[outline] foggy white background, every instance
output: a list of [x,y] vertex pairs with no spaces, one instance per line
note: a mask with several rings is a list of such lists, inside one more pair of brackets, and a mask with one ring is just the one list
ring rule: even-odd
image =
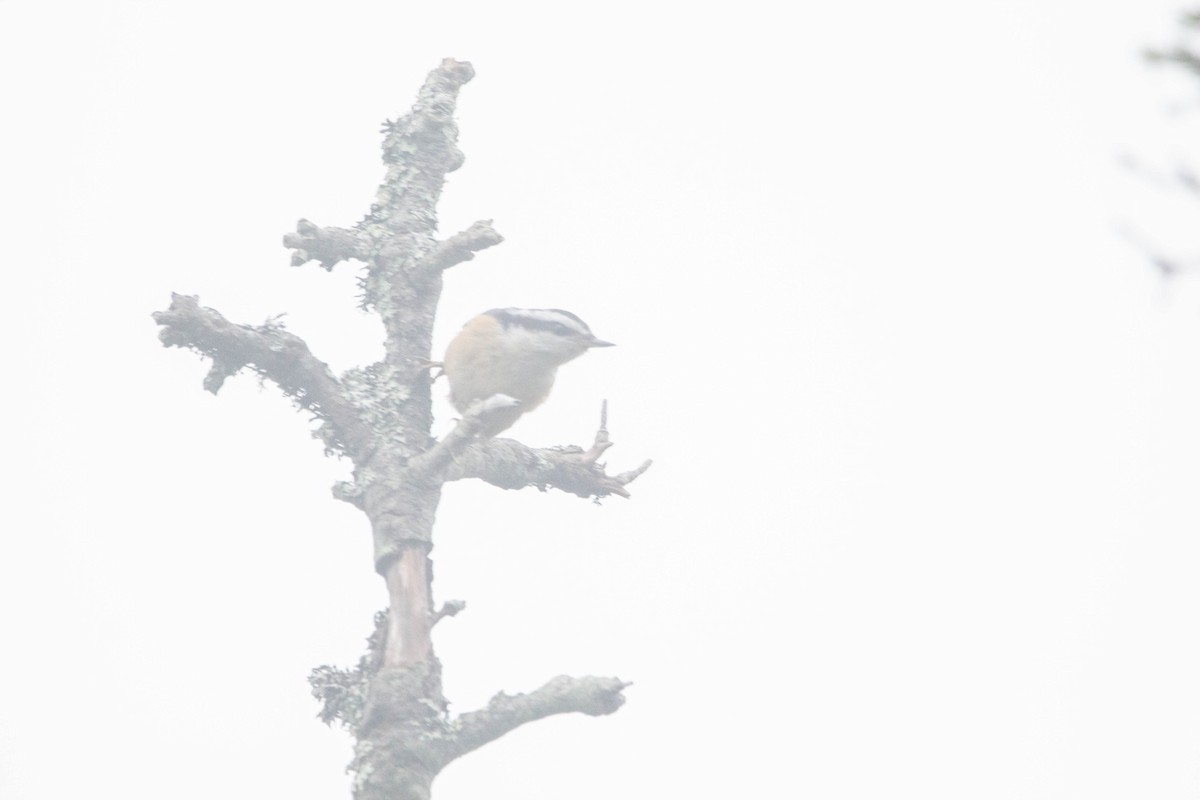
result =
[[[559,673],[614,675],[636,682],[611,718],[560,717],[527,726],[451,766],[434,785],[438,800],[482,797],[1195,798],[1200,790],[1200,280],[1166,285],[1114,231],[1122,219],[1165,245],[1186,245],[1190,206],[1118,168],[1123,151],[1166,163],[1195,138],[1195,118],[1167,113],[1196,96],[1194,83],[1141,65],[1140,48],[1173,39],[1176,2],[974,2],[735,4],[260,3],[0,3],[1,136],[5,484],[0,543],[0,798],[348,797],[349,737],[319,725],[305,679],[314,665],[354,663],[385,593],[372,568],[366,518],[328,495],[347,467],[324,458],[305,418],[249,375],[231,379],[217,399],[200,390],[206,365],[189,352],[161,348],[150,315],[182,291],[244,323],[278,314],[338,371],[377,358],[381,330],[354,307],[354,266],[290,268],[279,238],[302,216],[324,225],[352,225],[367,209],[380,176],[378,124],[407,110],[427,72],[448,55],[476,65],[458,108],[466,165],[450,177],[441,209],[444,234],[490,217],[508,241],[449,274],[438,326],[438,350],[469,315],[499,305],[567,307],[619,345],[566,366],[550,402],[511,431],[534,446],[590,440],[600,399],[610,399],[614,472],[656,459],[628,500],[603,503],[462,482],[447,490],[436,530],[436,595],[470,604],[435,635],[454,712],[473,710],[497,691],[529,691]],[[439,431],[453,419],[439,384]]]

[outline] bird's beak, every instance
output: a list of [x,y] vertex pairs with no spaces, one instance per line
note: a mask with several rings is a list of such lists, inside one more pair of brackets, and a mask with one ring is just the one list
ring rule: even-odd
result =
[[610,342],[606,341],[593,337],[587,344],[588,348],[595,347],[606,347],[615,346],[615,343]]

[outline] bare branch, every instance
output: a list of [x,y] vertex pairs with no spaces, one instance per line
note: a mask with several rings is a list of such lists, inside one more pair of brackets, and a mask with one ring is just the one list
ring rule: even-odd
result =
[[437,612],[435,612],[431,621],[431,625],[436,625],[441,619],[455,616],[466,608],[466,601],[455,599],[445,601]]
[[648,470],[653,461],[648,460],[635,469],[610,477],[597,459],[613,445],[607,427],[607,399],[602,404],[599,424],[592,446],[586,451],[577,446],[535,449],[511,439],[491,439],[478,442],[462,451],[448,468],[442,480],[456,480],[464,478],[478,478],[505,489],[516,489],[533,486],[541,490],[554,488],[583,497],[599,498],[609,495],[630,496],[624,487]]
[[490,439],[471,443],[445,471],[445,480],[449,481],[467,478],[477,478],[504,489],[519,489],[532,486],[542,490],[552,488],[587,498],[614,495],[629,498],[629,494],[624,487],[649,467],[649,462],[635,470],[615,477],[606,475],[601,467],[586,460],[587,451],[575,446],[563,448],[533,448],[511,439]]
[[611,480],[622,486],[626,485],[637,479],[641,475],[647,471],[653,464],[653,459],[647,459],[635,469],[624,472],[612,477]]
[[315,357],[301,338],[285,330],[276,317],[260,327],[231,323],[214,309],[200,306],[197,297],[173,293],[169,309],[151,315],[163,328],[158,335],[164,346],[189,348],[211,358],[213,366],[205,380],[205,388],[216,395],[226,378],[247,366],[274,382],[302,408],[311,410],[325,423],[320,432],[328,448],[356,456],[366,453],[372,432],[361,421],[353,404],[346,398],[338,381],[326,364]]
[[405,474],[407,480],[416,483],[441,483],[446,469],[480,431],[493,413],[519,405],[519,401],[507,395],[497,394],[474,403],[455,427],[443,438],[423,453],[409,461]]
[[456,265],[473,259],[476,252],[503,243],[503,237],[492,227],[491,220],[477,221],[467,230],[460,232],[437,244],[421,257],[417,269],[427,272],[442,271]]
[[355,230],[335,227],[320,227],[305,219],[300,219],[297,224],[295,233],[286,233],[283,238],[284,246],[294,250],[291,262],[292,266],[301,266],[312,260],[318,261],[321,267],[328,271],[341,261],[352,259],[366,260],[360,250],[360,236]]
[[552,715],[567,713],[581,713],[593,716],[607,715],[616,711],[626,701],[621,691],[632,684],[614,678],[558,676],[532,693],[512,696],[501,693],[492,698],[485,709],[460,715],[451,725],[455,735],[454,750],[450,758],[456,758],[496,739],[526,723]]
[[608,413],[607,398],[601,402],[600,422],[591,448],[581,455],[580,459],[584,464],[596,464],[600,456],[614,444],[610,439],[607,427],[607,417]]

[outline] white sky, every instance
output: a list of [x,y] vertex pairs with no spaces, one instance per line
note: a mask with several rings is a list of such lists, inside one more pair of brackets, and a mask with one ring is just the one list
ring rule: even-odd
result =
[[286,310],[289,325],[338,370],[377,357],[379,328],[353,308],[353,270],[291,269],[279,239],[299,219],[349,226],[367,209],[380,174],[378,123],[406,111],[426,73],[446,55],[472,61],[479,74],[460,96],[464,168],[450,177],[441,212],[446,234],[490,217],[508,241],[450,275],[439,321],[439,348],[471,313],[502,305],[568,307],[619,346],[568,366],[549,404],[512,431],[533,445],[588,441],[600,398],[610,398],[614,470],[657,459],[629,501],[594,505],[561,495],[453,485],[438,518],[435,593],[470,605],[436,633],[454,711],[475,709],[497,690],[528,691],[558,673],[617,675],[634,681],[626,707],[610,718],[561,717],[531,725],[453,765],[436,783],[437,800],[631,797],[1195,798],[1200,788],[1200,501],[1200,281],[1164,285],[1114,231],[1122,219],[1162,242],[1188,244],[1195,208],[1120,171],[1122,151],[1169,164],[1195,136],[1195,115],[1171,119],[1169,106],[1194,100],[1194,84],[1141,66],[1139,49],[1172,38],[1174,1],[801,3],[785,13],[761,2],[703,6],[456,3],[22,3],[0,0],[0,68],[5,116],[0,216],[5,222],[6,495],[1,523],[0,798],[346,797],[349,737],[318,724],[304,678],[319,663],[353,664],[384,597],[363,517],[327,494],[346,467],[323,459],[302,415],[243,375],[214,399],[201,391],[204,363],[159,345],[150,315],[179,290],[248,323]]

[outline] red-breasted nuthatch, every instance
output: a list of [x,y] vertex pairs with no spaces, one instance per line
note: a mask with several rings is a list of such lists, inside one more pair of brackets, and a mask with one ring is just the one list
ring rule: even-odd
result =
[[578,357],[591,348],[613,346],[610,342],[598,339],[578,316],[560,309],[535,309],[505,308],[486,311],[472,318],[448,345],[442,368],[450,383],[450,400],[459,412],[465,413],[472,404],[496,394],[507,395],[519,401],[519,405],[495,410],[487,415],[481,436],[493,436],[513,425],[521,415],[539,406],[549,394],[559,366]]

